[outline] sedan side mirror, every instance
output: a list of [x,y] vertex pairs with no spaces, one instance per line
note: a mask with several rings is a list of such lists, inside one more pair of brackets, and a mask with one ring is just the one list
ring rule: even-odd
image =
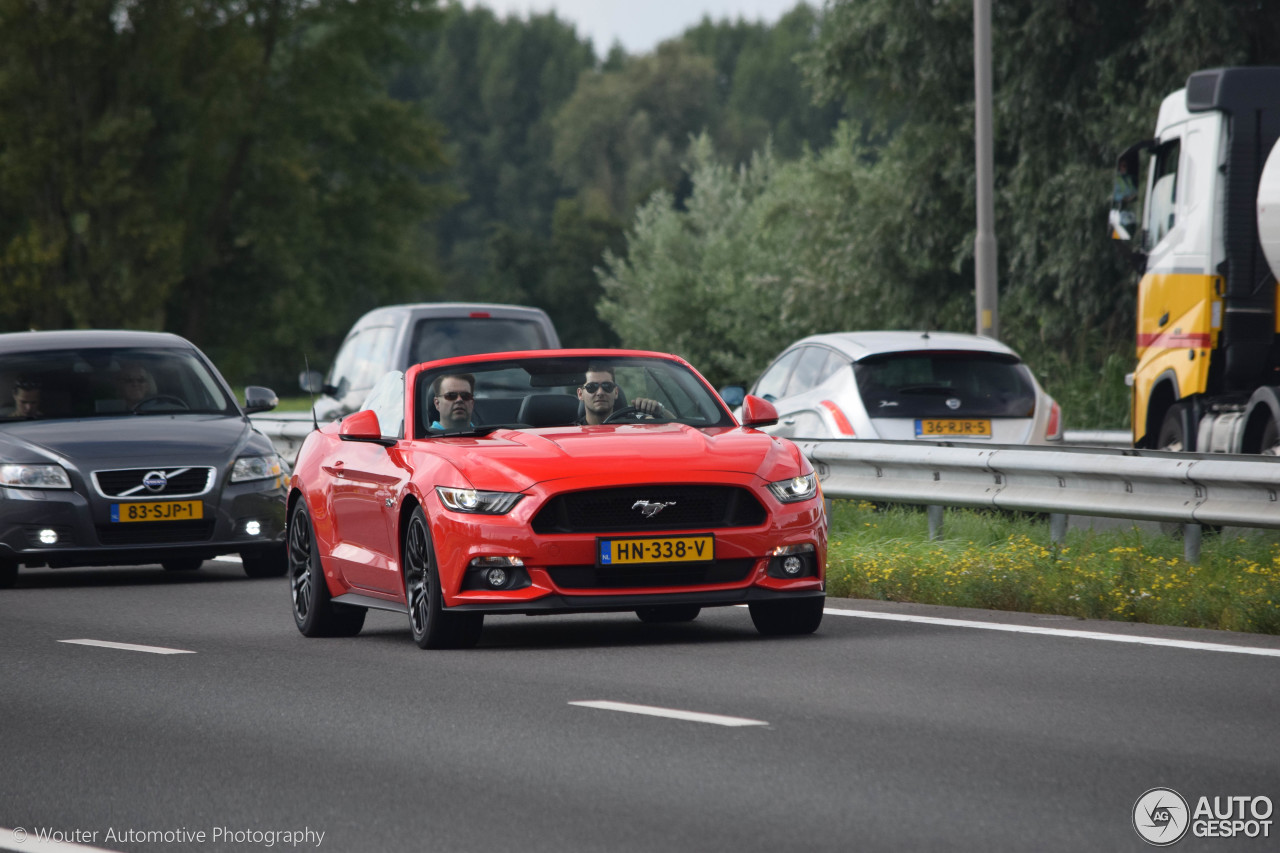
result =
[[774,425],[778,420],[778,413],[774,405],[765,399],[752,395],[746,395],[742,402],[742,425],[749,427],[758,427]]
[[274,409],[279,403],[277,395],[269,388],[251,385],[246,387],[244,411],[248,414]]

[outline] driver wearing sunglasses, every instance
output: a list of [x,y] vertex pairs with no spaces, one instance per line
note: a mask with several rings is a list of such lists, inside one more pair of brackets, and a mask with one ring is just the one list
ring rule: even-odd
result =
[[[615,381],[613,369],[606,366],[590,365],[585,372],[583,384],[578,387],[577,395],[583,404],[584,415],[577,423],[581,425],[597,425],[603,423],[614,411],[619,394],[619,388]],[[666,415],[662,406],[657,400],[646,398],[636,398],[629,403],[629,408],[633,408],[641,413],[655,417]]]
[[433,422],[429,429],[436,431],[451,432],[471,429],[474,409],[474,376],[469,374],[439,376],[433,384],[434,403],[440,418]]

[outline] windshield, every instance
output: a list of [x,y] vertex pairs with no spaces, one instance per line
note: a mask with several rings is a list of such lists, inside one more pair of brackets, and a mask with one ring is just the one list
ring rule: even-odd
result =
[[[665,423],[677,422],[699,427],[734,426],[732,418],[711,389],[682,363],[654,357],[621,356],[617,357],[547,357],[506,359],[420,373],[415,391],[418,408],[419,437],[439,433],[487,432],[500,427],[523,429],[590,425],[586,406],[593,405],[597,420],[610,424]],[[597,394],[596,401],[581,398],[591,396],[588,387]],[[606,394],[610,406],[601,405]],[[443,418],[437,404],[444,406]]]
[[864,359],[853,366],[859,391],[869,416],[898,418],[975,416],[988,417],[1030,417],[1034,413],[1035,393],[1027,368],[1014,357],[1000,353],[954,352],[897,353]]
[[0,381],[6,390],[0,414],[3,420],[114,417],[137,415],[190,413],[234,414],[238,411],[208,367],[191,350],[164,348],[85,348],[0,354]]

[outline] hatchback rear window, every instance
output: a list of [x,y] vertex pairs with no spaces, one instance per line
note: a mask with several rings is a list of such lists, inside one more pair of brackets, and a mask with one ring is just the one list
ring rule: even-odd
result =
[[996,353],[958,352],[897,353],[863,359],[854,365],[855,380],[869,416],[904,418],[937,417],[1032,417],[1035,406],[1035,391],[1027,368],[1016,358]]

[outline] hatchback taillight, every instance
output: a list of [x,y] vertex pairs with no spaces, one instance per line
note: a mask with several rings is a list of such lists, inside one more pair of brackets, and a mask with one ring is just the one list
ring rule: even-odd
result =
[[1045,436],[1046,440],[1058,440],[1062,438],[1061,412],[1059,404],[1055,402],[1052,403],[1046,428]]

